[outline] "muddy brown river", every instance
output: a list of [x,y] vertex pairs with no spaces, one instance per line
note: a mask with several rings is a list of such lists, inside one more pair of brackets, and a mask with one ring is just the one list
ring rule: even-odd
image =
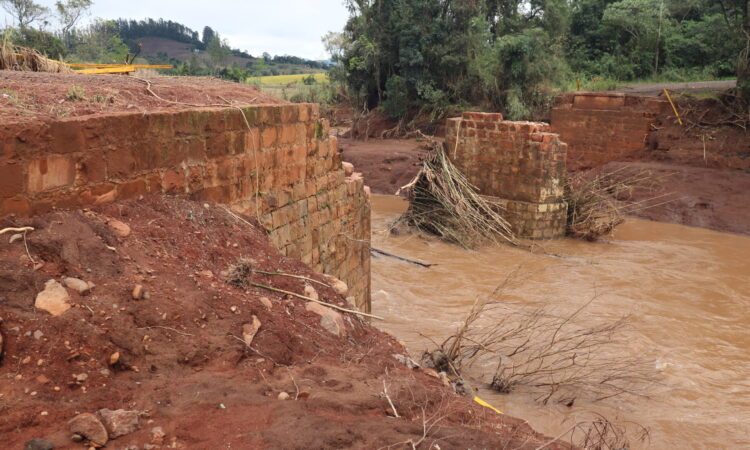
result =
[[[607,242],[589,243],[571,240],[544,242],[544,249],[563,258],[503,246],[472,251],[412,236],[393,236],[382,230],[407,207],[404,201],[390,196],[373,196],[373,247],[409,258],[437,265],[427,269],[389,258],[373,257],[372,265],[373,312],[387,319],[378,326],[403,340],[417,361],[423,350],[434,347],[427,337],[440,342],[458,326],[477,296],[486,296],[516,268],[522,279],[502,297],[509,302],[536,307],[544,305],[571,312],[593,298],[586,310],[586,320],[597,321],[631,315],[627,345],[621,351],[648,356],[659,384],[650,389],[647,397],[623,396],[595,403],[578,402],[572,407],[538,404],[526,393],[498,394],[481,388],[479,396],[505,413],[527,420],[535,429],[550,436],[562,435],[577,421],[589,420],[592,413],[599,413],[616,422],[642,424],[650,429],[650,441],[633,446],[641,448],[750,448],[750,238],[684,226],[630,219]],[[482,368],[474,368],[471,377],[482,379]]]

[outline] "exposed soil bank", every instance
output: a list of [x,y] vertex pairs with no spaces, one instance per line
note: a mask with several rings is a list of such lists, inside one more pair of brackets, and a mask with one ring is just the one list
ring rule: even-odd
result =
[[601,167],[602,171],[627,171],[631,173],[643,171],[652,175],[655,181],[652,186],[635,188],[626,200],[648,204],[648,200],[655,197],[661,197],[649,203],[658,203],[656,207],[637,210],[630,215],[656,221],[680,224],[726,232],[750,235],[750,211],[748,207],[750,200],[750,174],[740,171],[692,167],[680,165],[650,162],[636,162],[630,163],[614,162]]
[[339,138],[339,147],[342,152],[342,160],[354,164],[356,172],[361,172],[374,194],[394,194],[400,187],[409,183],[420,170],[423,157],[429,152],[429,146],[425,143],[412,139],[372,139],[365,141],[346,138]]
[[256,104],[280,104],[288,102],[262,93],[253,86],[233,83],[212,78],[149,76],[150,88],[160,99],[148,92],[148,85],[143,81],[131,76],[39,73],[32,72],[0,71],[0,123],[21,122],[36,120],[56,120],[67,117],[84,116],[117,112],[158,111],[164,109],[183,109],[187,107]]
[[[141,200],[105,205],[89,211],[57,211],[29,220],[8,218],[0,221],[0,227],[28,225],[37,229],[28,234],[28,256],[22,238],[9,245],[7,233],[0,240],[0,326],[4,346],[0,353],[0,440],[3,448],[20,448],[31,438],[46,438],[58,448],[81,448],[70,440],[67,422],[80,413],[94,413],[102,408],[139,411],[141,429],[114,440],[109,448],[147,448],[151,445],[196,449],[233,448],[375,448],[408,441],[443,448],[537,448],[548,440],[532,431],[523,421],[498,415],[461,397],[424,371],[407,369],[392,357],[406,350],[389,336],[347,314],[326,321],[306,308],[306,301],[254,287],[240,288],[227,284],[228,271],[243,257],[257,270],[291,273],[326,282],[302,263],[284,257],[271,247],[265,234],[217,206],[151,196]],[[35,307],[35,298],[49,280],[75,277],[97,285],[88,295],[67,288],[71,308],[57,318]],[[304,280],[254,273],[251,281],[298,293],[305,292]],[[311,283],[323,301],[345,306],[345,300],[330,288]],[[243,342],[243,326],[252,322],[255,315],[261,325],[250,346]],[[396,418],[382,392],[384,381],[400,418]],[[166,435],[162,440],[151,431],[160,426]],[[142,292],[135,296],[134,286],[142,285]]]

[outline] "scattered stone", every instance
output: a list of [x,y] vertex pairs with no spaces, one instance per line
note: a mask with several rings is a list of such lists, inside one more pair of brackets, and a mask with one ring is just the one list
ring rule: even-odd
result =
[[412,369],[416,369],[422,367],[411,358],[407,356],[399,354],[393,354],[392,356],[399,362],[407,367],[407,368]]
[[107,223],[113,230],[116,235],[122,238],[128,237],[131,233],[131,228],[125,223],[115,219],[110,219]]
[[252,324],[243,324],[243,339],[246,345],[250,346],[255,336],[261,327],[261,323],[257,316],[253,315],[252,318]]
[[342,168],[344,171],[344,175],[347,177],[351,176],[354,172],[355,167],[352,163],[346,162],[342,162]]
[[36,377],[36,381],[40,383],[41,384],[47,384],[51,381],[44,375],[40,375]]
[[324,276],[331,286],[336,293],[342,297],[346,298],[348,293],[348,288],[347,284],[337,278],[330,275],[324,275]]
[[151,429],[151,444],[156,445],[163,445],[166,435],[162,427],[158,426],[160,427],[155,427]]
[[83,383],[88,379],[88,375],[86,373],[83,373],[79,374],[74,374],[73,377],[77,383]]
[[278,399],[284,401],[284,400],[288,400],[290,397],[290,395],[286,392],[282,392],[278,395]]
[[114,411],[107,409],[102,409],[97,412],[97,415],[108,432],[109,438],[114,439],[134,432],[140,429],[139,414],[137,411],[118,410]]
[[197,274],[201,276],[209,279],[213,279],[214,277],[214,275],[212,271],[210,270],[205,270],[197,273]]
[[20,234],[15,234],[10,237],[9,242],[11,244],[12,244],[23,239],[23,234],[18,233]]
[[111,354],[109,360],[109,365],[112,366],[116,365],[119,361],[120,357],[120,353],[119,352],[115,352]]
[[143,297],[144,289],[142,285],[138,284],[136,285],[135,285],[131,293],[131,297],[135,300],[139,300]]
[[308,302],[306,305],[306,310],[313,312],[321,316],[320,323],[322,327],[332,334],[339,336],[343,336],[346,332],[345,324],[341,314],[329,308],[314,302]]
[[52,450],[54,447],[53,443],[47,440],[39,438],[35,438],[26,442],[24,445],[24,450]]
[[37,340],[41,339],[44,335],[44,334],[42,331],[38,330],[36,330],[33,334],[34,339]]
[[304,290],[304,295],[315,300],[319,300],[319,296],[315,288],[308,284],[306,284]]
[[83,413],[70,420],[68,426],[71,433],[79,435],[95,444],[103,446],[108,442],[108,434],[107,430],[98,418],[94,414],[88,413]]
[[36,295],[35,307],[48,312],[54,316],[60,316],[72,307],[69,304],[70,297],[66,289],[59,283],[52,279],[45,283],[45,289]]
[[260,300],[261,303],[269,310],[270,310],[273,308],[273,304],[269,298],[265,297],[261,297]]
[[89,283],[79,279],[71,277],[66,277],[63,281],[64,286],[78,292],[81,295],[85,295],[89,293],[92,287]]
[[70,439],[74,442],[81,442],[85,439],[82,435],[75,433],[71,435]]
[[440,375],[434,370],[432,369],[422,369],[422,370],[425,374],[429,376],[437,379],[441,379]]

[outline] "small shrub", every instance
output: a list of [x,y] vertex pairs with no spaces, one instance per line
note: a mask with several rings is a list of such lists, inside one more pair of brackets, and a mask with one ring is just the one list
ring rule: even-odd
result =
[[74,86],[66,93],[66,98],[71,101],[84,101],[88,99],[85,95],[85,91],[82,87],[78,86]]

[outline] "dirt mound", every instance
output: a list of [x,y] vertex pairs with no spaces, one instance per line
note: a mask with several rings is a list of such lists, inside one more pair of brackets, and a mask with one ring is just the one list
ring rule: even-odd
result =
[[170,109],[183,109],[190,106],[169,101],[208,106],[235,104],[279,104],[287,102],[262,93],[253,86],[228,82],[212,78],[148,76],[151,88],[161,99],[148,92],[146,83],[132,76],[36,73],[32,72],[0,71],[0,122],[23,122],[35,120],[58,120],[62,118],[121,112],[139,112]]
[[[179,200],[149,197],[83,211],[57,211],[32,219],[4,218],[0,226],[34,226],[25,239],[4,234],[0,243],[0,330],[4,339],[0,367],[0,430],[4,448],[20,448],[32,438],[46,438],[58,448],[81,448],[72,441],[67,422],[81,413],[120,409],[138,412],[136,431],[130,429],[131,422],[118,424],[128,432],[108,446],[118,448],[284,448],[375,448],[410,441],[422,449],[437,443],[442,448],[535,448],[547,441],[519,420],[498,415],[459,396],[425,371],[408,369],[393,357],[405,350],[389,336],[364,323],[351,314],[322,310],[319,315],[305,300],[255,287],[240,288],[248,274],[253,282],[297,293],[314,288],[321,300],[345,307],[345,300],[324,284],[327,280],[298,261],[285,258],[272,248],[264,233],[218,206]],[[57,318],[35,307],[35,297],[45,288],[71,307]],[[248,272],[248,266],[254,270],[295,274],[311,280]],[[69,276],[84,281],[82,286],[64,278]],[[385,384],[395,411],[383,393]],[[69,288],[56,286],[62,280]]]

